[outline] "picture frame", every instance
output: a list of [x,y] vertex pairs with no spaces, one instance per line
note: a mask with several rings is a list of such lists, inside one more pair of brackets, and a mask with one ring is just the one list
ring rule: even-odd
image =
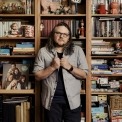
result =
[[2,89],[10,90],[14,89],[15,90],[28,89],[29,73],[29,65],[27,64],[19,64],[13,63],[11,64],[3,64],[3,70],[2,85]]

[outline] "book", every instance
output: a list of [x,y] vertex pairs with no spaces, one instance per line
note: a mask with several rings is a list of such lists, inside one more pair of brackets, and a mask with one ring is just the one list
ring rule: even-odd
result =
[[16,122],[21,122],[21,107],[22,106],[18,105],[16,107]]
[[3,71],[2,84],[2,88],[7,90],[16,89],[20,90],[21,89],[28,89],[29,72],[29,65],[27,64],[3,64]]

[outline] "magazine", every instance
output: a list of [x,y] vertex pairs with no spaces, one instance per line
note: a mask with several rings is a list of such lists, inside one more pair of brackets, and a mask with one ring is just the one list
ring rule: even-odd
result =
[[29,66],[26,64],[18,64],[12,63],[14,64],[3,64],[3,71],[2,84],[2,88],[7,90],[16,89],[20,90],[23,89],[28,89],[29,72]]

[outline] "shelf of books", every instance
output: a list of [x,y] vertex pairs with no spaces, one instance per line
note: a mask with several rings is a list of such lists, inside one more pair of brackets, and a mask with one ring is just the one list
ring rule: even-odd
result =
[[[121,103],[120,103],[122,99],[122,49],[122,36],[121,32],[122,26],[121,16],[122,10],[122,1],[120,0],[114,0],[116,1],[110,0],[105,0],[107,1],[101,0],[102,1],[96,0],[91,0],[91,28],[92,32],[91,43],[91,74],[92,72],[91,83],[91,121],[95,122],[100,121],[111,122],[115,122],[122,121],[122,113],[121,115],[122,110]],[[100,8],[104,7],[104,9]],[[114,9],[115,6],[115,11]]]
[[7,122],[11,121],[15,122],[16,121],[21,120],[21,122],[35,122],[37,121],[39,117],[35,116],[35,114],[37,110],[35,106],[39,106],[36,103],[37,98],[36,93],[37,93],[35,80],[34,76],[32,72],[34,59],[35,59],[35,54],[37,46],[36,42],[37,40],[37,32],[34,30],[37,30],[37,16],[35,10],[37,2],[37,0],[0,0],[0,122]]

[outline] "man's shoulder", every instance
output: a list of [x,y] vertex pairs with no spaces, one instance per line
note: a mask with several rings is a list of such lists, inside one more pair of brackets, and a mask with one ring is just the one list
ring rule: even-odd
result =
[[46,47],[41,47],[39,51],[42,52],[43,52],[47,51]]
[[74,49],[77,50],[81,50],[82,48],[80,46],[76,45],[74,45]]

